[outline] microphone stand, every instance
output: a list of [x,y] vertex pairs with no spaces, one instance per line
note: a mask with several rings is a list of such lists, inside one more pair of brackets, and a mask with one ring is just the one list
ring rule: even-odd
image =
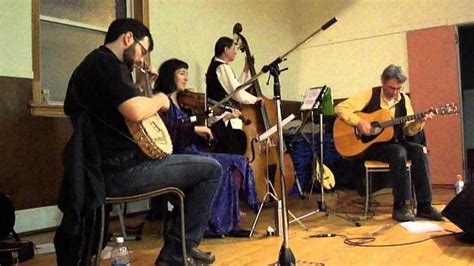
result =
[[311,34],[306,38],[281,56],[277,58],[271,63],[263,67],[262,70],[246,82],[238,87],[230,94],[217,103],[221,104],[227,101],[240,91],[246,88],[259,78],[263,73],[270,72],[270,74],[274,79],[274,99],[276,103],[277,113],[277,126],[279,141],[278,139],[279,155],[279,162],[282,194],[282,206],[283,230],[284,236],[282,245],[280,251],[278,261],[278,265],[296,265],[295,258],[289,246],[288,235],[288,212],[286,206],[286,185],[284,175],[284,160],[283,139],[281,111],[281,99],[279,75],[281,71],[288,70],[286,69],[280,70],[278,64],[285,60],[288,55],[314,36],[322,30],[323,31],[327,29],[337,22],[337,18],[333,17],[317,30]]
[[274,100],[276,105],[277,119],[278,145],[278,155],[280,172],[281,186],[282,207],[281,212],[282,212],[283,234],[283,242],[279,252],[278,265],[295,265],[296,261],[294,256],[289,246],[288,225],[288,213],[286,203],[286,190],[285,173],[284,158],[283,135],[282,125],[281,102],[281,92],[280,87],[279,74],[283,71],[287,70],[287,68],[280,70],[278,64],[283,61],[279,58],[273,62],[269,65],[264,66],[262,70],[264,73],[269,71],[270,75],[273,77],[274,83],[273,87],[274,91]]

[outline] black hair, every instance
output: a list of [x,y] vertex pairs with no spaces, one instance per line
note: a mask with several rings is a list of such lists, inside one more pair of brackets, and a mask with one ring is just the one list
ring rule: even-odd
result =
[[149,52],[153,51],[154,44],[153,39],[149,30],[143,23],[135,19],[129,18],[120,18],[113,21],[110,25],[107,32],[104,42],[106,44],[113,42],[123,34],[128,32],[132,32],[134,36],[137,40],[141,40],[145,37],[149,37]]
[[234,43],[233,39],[223,36],[225,37],[220,37],[215,44],[214,51],[214,56],[212,57],[207,70],[206,74],[207,76],[210,71],[210,68],[212,64],[215,57],[219,57],[221,55],[225,52],[225,48],[231,48]]
[[231,48],[234,43],[233,39],[232,39],[228,37],[220,37],[217,41],[214,48],[214,56],[218,57],[219,56],[223,54],[225,50],[225,48]]
[[172,93],[177,90],[176,86],[174,76],[176,70],[183,68],[188,69],[188,64],[181,60],[174,58],[173,59],[169,59],[164,62],[160,65],[158,73],[158,77],[155,83],[154,92],[162,92],[166,94]]

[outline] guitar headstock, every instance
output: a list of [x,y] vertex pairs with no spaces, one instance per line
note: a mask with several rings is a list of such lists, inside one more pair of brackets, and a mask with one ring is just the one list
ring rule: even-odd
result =
[[431,109],[431,112],[438,115],[448,115],[455,114],[459,113],[458,107],[453,103],[449,103],[451,104],[447,104],[434,108]]

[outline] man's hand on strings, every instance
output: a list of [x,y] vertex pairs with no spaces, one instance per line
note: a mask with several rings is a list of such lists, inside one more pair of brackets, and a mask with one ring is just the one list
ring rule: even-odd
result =
[[357,127],[360,133],[367,136],[371,134],[372,128],[371,124],[370,122],[365,120],[361,120],[357,125]]

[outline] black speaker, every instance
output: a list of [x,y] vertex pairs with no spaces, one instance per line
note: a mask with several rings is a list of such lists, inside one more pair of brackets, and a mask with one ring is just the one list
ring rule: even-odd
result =
[[474,239],[474,186],[471,184],[467,184],[461,192],[443,209],[442,214],[448,219],[455,224],[464,231],[466,238],[470,239]]

